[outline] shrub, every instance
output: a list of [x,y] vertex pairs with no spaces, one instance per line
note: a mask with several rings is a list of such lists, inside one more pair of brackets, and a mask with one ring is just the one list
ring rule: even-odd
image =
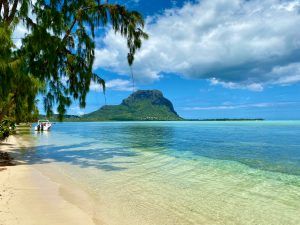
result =
[[0,122],[0,141],[2,141],[9,137],[9,135],[13,133],[15,129],[15,123],[7,119],[5,119]]

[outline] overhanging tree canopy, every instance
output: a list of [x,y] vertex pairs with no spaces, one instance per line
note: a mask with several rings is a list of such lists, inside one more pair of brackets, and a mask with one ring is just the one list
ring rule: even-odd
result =
[[[65,0],[38,0],[34,3],[28,0],[0,0],[0,27],[5,30],[11,32],[19,22],[23,22],[29,30],[28,34],[23,38],[21,47],[12,52],[12,46],[8,47],[9,56],[2,60],[7,62],[16,60],[20,60],[22,66],[20,69],[23,76],[31,76],[44,84],[44,104],[47,114],[51,116],[54,105],[57,105],[57,110],[61,118],[73,99],[78,100],[81,107],[85,107],[85,99],[88,92],[91,81],[94,81],[100,84],[105,88],[105,82],[101,77],[93,72],[93,68],[95,43],[95,34],[98,28],[111,24],[112,29],[116,32],[118,32],[127,39],[128,53],[127,57],[129,65],[132,65],[136,51],[141,47],[142,40],[148,38],[147,34],[143,31],[144,23],[142,16],[138,12],[127,10],[124,6],[92,0],[79,0],[75,1]],[[4,83],[9,81],[4,79],[5,73],[0,72],[1,78],[1,88],[3,89]],[[5,41],[6,46],[12,43],[10,39],[9,42]]]

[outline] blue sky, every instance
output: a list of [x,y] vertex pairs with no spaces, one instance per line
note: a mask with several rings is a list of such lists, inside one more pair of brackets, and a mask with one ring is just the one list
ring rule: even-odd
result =
[[[300,119],[300,21],[300,0],[285,1],[279,0],[204,0],[200,1],[138,0],[115,1],[124,4],[131,9],[139,10],[146,18],[146,31],[150,34],[150,39],[143,43],[142,49],[138,52],[133,68],[137,89],[159,89],[173,102],[175,109],[183,118],[254,118],[277,119]],[[99,31],[100,36],[97,40],[96,58],[94,67],[95,71],[105,79],[108,87],[106,95],[108,104],[118,104],[132,92],[132,85],[126,60],[127,51],[125,40],[108,29]],[[87,98],[87,105],[86,109],[79,109],[75,103],[70,108],[68,113],[73,114],[87,113],[98,109],[104,105],[104,98],[97,85],[93,84],[92,89]]]

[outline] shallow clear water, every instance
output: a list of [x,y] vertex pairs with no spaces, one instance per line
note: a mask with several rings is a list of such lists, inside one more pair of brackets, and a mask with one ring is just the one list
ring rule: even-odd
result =
[[246,224],[300,224],[300,121],[260,121],[258,122],[121,122],[93,123],[55,123],[51,132],[45,133],[34,133],[37,147],[23,157],[29,156],[32,162],[40,164],[54,164],[64,174],[87,189],[96,199],[97,204],[96,214],[100,216],[104,224]]

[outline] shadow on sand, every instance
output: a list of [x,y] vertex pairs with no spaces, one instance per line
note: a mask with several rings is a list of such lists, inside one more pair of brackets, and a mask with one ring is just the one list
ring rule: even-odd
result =
[[[92,145],[96,142],[93,141],[89,142],[85,142],[78,144],[73,144],[61,146],[51,145],[41,145],[30,147],[26,147],[18,148],[14,145],[10,145],[7,149],[9,149],[10,155],[15,159],[14,162],[16,165],[29,164],[44,164],[56,162],[62,163],[66,163],[78,166],[82,168],[90,167],[95,168],[106,171],[118,171],[127,169],[126,164],[135,163],[129,158],[138,155],[138,153],[131,151],[132,147],[96,147]],[[123,158],[121,162],[116,161],[112,161],[112,159],[117,157],[121,157]],[[128,157],[128,160],[123,161],[124,157]]]

